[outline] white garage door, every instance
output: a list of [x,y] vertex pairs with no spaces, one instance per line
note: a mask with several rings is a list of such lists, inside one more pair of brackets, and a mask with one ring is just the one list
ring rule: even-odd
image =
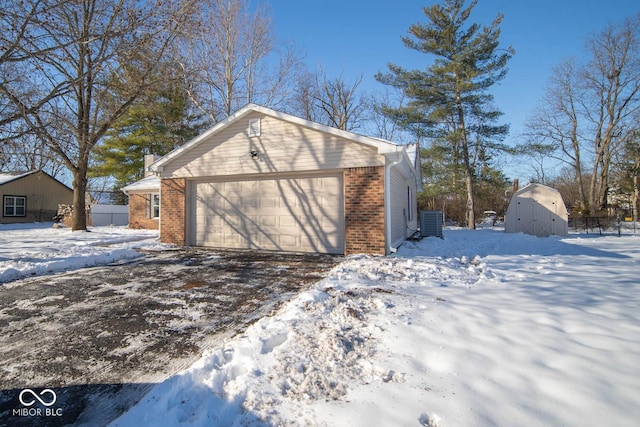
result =
[[344,253],[343,190],[341,176],[316,177],[195,183],[195,197],[194,240],[196,245],[222,248],[278,250],[299,252]]

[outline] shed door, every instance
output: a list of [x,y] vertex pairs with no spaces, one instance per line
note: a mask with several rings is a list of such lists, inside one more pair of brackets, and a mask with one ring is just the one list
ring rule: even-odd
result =
[[195,245],[224,248],[278,250],[299,252],[344,253],[344,237],[343,189],[341,176],[314,177],[206,182],[195,183],[195,212],[193,238]]
[[528,234],[540,237],[545,237],[554,233],[554,222],[555,202],[547,201],[539,201],[523,198],[517,202],[517,210],[516,212],[518,225],[517,230]]

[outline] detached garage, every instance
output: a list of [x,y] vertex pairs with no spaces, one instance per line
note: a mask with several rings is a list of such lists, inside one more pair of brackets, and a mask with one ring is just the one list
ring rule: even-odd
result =
[[417,229],[416,195],[421,189],[419,151],[415,145],[405,146],[336,129],[256,105],[248,105],[198,137],[153,163],[149,169],[160,177],[160,232],[161,242],[219,248],[272,250],[299,252],[344,254],[361,253],[387,254],[392,251]]
[[561,195],[558,191],[550,187],[539,184],[530,184],[513,194],[506,213],[505,224],[505,231],[511,233],[520,232],[541,237],[552,235],[566,236],[568,232],[568,213]]

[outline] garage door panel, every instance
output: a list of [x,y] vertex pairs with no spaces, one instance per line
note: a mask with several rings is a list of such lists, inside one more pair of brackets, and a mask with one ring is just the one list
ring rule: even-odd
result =
[[333,221],[328,221],[330,220],[323,219],[320,224],[321,227],[329,234],[334,234],[339,232],[340,230],[339,224],[338,224]]
[[228,233],[224,232],[226,233],[222,233],[222,243],[227,246],[232,247],[236,247],[239,242],[238,235],[234,233],[235,234]]
[[[260,207],[260,200],[257,198],[244,198],[243,200],[242,198],[241,206],[244,212],[250,211],[252,212],[257,211]],[[258,196],[253,196],[256,197]]]
[[265,196],[260,199],[260,207],[263,209],[271,209],[275,208],[279,206],[277,197],[273,197]]
[[339,175],[319,177],[223,182],[194,183],[195,207],[193,238],[196,245],[207,246],[252,249],[265,249],[310,252],[342,253],[344,244],[343,237],[344,224],[342,179]]
[[294,235],[280,235],[280,245],[284,246],[293,247],[298,247],[299,245],[298,236]]
[[279,226],[284,229],[292,229],[290,228],[297,229],[298,227],[298,220],[295,218],[288,216],[282,215],[280,216],[279,217]]
[[290,197],[280,197],[279,200],[279,208],[284,209],[296,209],[299,207],[298,200],[292,196]]
[[[265,215],[260,217],[260,225],[263,227],[271,227],[275,230],[277,227],[278,221],[278,217],[274,215]],[[268,231],[264,231],[267,232],[268,234]]]
[[212,230],[218,229],[219,230],[222,225],[222,219],[220,216],[214,215],[202,215],[204,216],[199,216],[197,217],[199,222],[207,226],[207,228],[202,229],[206,231],[207,229]]

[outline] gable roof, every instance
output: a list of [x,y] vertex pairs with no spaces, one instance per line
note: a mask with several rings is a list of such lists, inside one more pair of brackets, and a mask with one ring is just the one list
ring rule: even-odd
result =
[[28,172],[10,172],[0,173],[0,185],[4,185],[5,184],[22,178],[37,172],[38,171],[30,171]]
[[0,173],[0,186],[4,185],[9,183],[26,177],[35,174],[39,173],[44,175],[48,177],[66,188],[70,191],[73,191],[72,188],[61,182],[52,176],[42,170],[27,171],[29,172],[18,171],[6,172]]
[[210,136],[219,132],[251,113],[256,112],[268,116],[276,118],[301,126],[316,130],[377,148],[379,154],[384,154],[398,151],[402,147],[393,142],[382,139],[369,137],[338,129],[307,120],[288,114],[253,104],[247,105],[206,131],[182,146],[177,148],[155,162],[151,165],[149,169],[154,172],[160,172],[166,164],[179,157],[196,147]]

